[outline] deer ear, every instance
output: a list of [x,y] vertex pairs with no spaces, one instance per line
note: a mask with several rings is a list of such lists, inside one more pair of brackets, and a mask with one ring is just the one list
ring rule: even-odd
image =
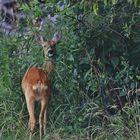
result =
[[52,40],[52,41],[54,45],[59,41],[61,37],[61,33],[60,32],[56,32],[53,37]]
[[36,42],[39,42],[42,46],[44,44],[45,40],[42,36],[38,36],[36,40],[38,41]]

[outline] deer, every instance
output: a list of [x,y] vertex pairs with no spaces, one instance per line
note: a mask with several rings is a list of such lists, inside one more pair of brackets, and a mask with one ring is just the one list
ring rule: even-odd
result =
[[22,89],[25,97],[27,109],[29,114],[29,120],[28,124],[30,131],[30,137],[31,139],[34,133],[36,123],[35,112],[35,103],[36,101],[41,103],[41,105],[39,117],[39,122],[40,140],[42,140],[43,135],[47,134],[46,133],[46,116],[49,98],[50,94],[51,96],[50,89],[50,81],[49,76],[52,76],[49,74],[51,74],[55,67],[54,57],[55,53],[55,45],[57,44],[61,37],[60,32],[56,32],[51,40],[46,40],[41,36],[37,38],[37,40],[42,46],[44,51],[45,59],[45,63],[43,66],[43,68],[34,67],[28,68],[28,69],[23,77],[21,84]]

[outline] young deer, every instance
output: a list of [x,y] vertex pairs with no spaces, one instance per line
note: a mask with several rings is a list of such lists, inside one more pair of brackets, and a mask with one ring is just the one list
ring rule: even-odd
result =
[[46,111],[48,104],[48,99],[50,95],[50,82],[48,77],[50,73],[53,69],[54,68],[54,64],[53,57],[55,52],[54,49],[55,44],[60,40],[60,33],[56,32],[53,37],[52,40],[48,41],[46,41],[41,37],[38,39],[39,43],[43,46],[45,57],[46,62],[45,65],[46,71],[39,68],[33,67],[28,69],[24,76],[22,80],[22,89],[25,96],[27,107],[29,115],[29,125],[31,132],[31,136],[34,132],[36,122],[35,113],[35,101],[40,101],[41,103],[41,110],[39,116],[40,135],[40,140],[42,140],[43,130],[45,135],[46,129]]

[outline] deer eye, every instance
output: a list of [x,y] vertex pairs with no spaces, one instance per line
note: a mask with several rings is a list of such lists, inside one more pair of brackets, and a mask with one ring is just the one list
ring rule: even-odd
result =
[[54,56],[54,50],[51,48],[49,48],[48,51],[48,56],[50,57]]

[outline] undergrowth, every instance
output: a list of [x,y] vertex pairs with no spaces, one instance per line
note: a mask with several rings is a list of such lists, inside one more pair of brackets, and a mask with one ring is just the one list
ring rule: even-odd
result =
[[[140,42],[139,38],[140,34],[139,26],[140,20],[139,16],[140,12],[139,2],[137,0],[133,1],[129,0],[125,1],[119,0],[105,0],[101,1],[97,0],[93,1],[89,0],[84,1],[57,1],[48,1],[44,8],[40,7],[38,9],[39,3],[33,2],[29,9],[26,4],[21,8],[27,15],[25,27],[31,27],[32,35],[27,35],[23,33],[18,36],[7,36],[0,33],[0,140],[28,140],[29,136],[28,123],[28,118],[29,118],[24,97],[21,88],[21,81],[24,74],[27,69],[32,66],[41,67],[44,61],[43,53],[43,49],[36,41],[35,34],[41,34],[46,38],[50,39],[54,33],[59,30],[62,34],[62,37],[60,41],[56,46],[56,66],[54,74],[51,78],[52,92],[49,102],[47,116],[47,130],[44,140],[140,140],[140,123],[139,96],[135,91],[139,88],[140,73],[139,69],[140,51]],[[31,23],[32,19],[38,16],[42,17],[52,13],[58,16],[57,23],[47,23],[41,31],[36,31]],[[33,139],[34,140],[38,140],[39,138],[38,121]],[[38,118],[40,104],[37,104],[36,111],[36,115]],[[18,24],[24,28],[24,21],[22,25]],[[34,16],[29,15],[30,11]],[[64,6],[63,10],[59,7]],[[42,12],[43,8],[46,10]]]
[[[49,103],[48,111],[47,116],[47,133],[43,140],[74,140],[72,139],[79,140],[115,140],[139,140],[140,136],[139,135],[140,130],[139,125],[139,119],[140,113],[139,107],[140,105],[137,99],[131,107],[127,104],[123,107],[121,111],[119,111],[114,115],[110,115],[97,107],[99,106],[94,104],[94,102],[85,102],[84,106],[78,108],[74,105],[64,104],[60,104],[54,109],[53,103],[55,103],[55,99],[51,99]],[[26,140],[29,138],[28,121],[28,115],[25,103],[24,98],[21,93],[18,92],[14,93],[7,90],[4,96],[0,96],[0,140]],[[37,122],[35,133],[33,139],[35,140],[39,139],[38,123]],[[38,114],[40,112],[37,110]],[[39,103],[37,106],[39,107]]]

